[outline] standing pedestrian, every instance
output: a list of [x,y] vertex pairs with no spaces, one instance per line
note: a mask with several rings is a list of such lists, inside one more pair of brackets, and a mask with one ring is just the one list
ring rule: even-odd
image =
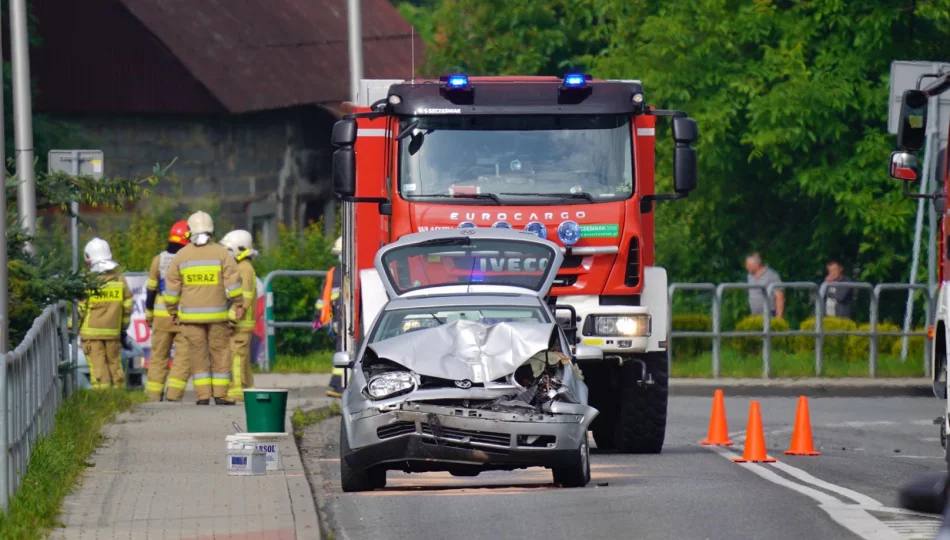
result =
[[198,405],[209,405],[212,395],[217,405],[234,405],[225,399],[231,378],[229,321],[236,322],[244,317],[244,307],[237,264],[225,247],[212,243],[213,221],[207,213],[198,211],[188,218],[189,244],[177,253],[170,264],[166,278],[165,303],[173,324],[181,324],[181,330],[187,343],[187,354],[194,379]]
[[[317,319],[314,324],[315,329],[327,327],[330,335],[334,339],[336,352],[340,352],[342,348],[342,330],[341,326],[342,306],[340,300],[340,295],[342,279],[342,272],[341,263],[330,269],[325,277],[322,294],[316,303]],[[342,397],[344,369],[333,367],[327,395],[331,397]],[[335,242],[331,252],[342,264],[342,237],[338,237]]]
[[[147,373],[146,392],[150,401],[161,401],[165,389],[166,379],[169,387],[166,397],[169,401],[180,401],[190,374],[188,364],[185,340],[178,325],[173,324],[164,302],[167,272],[174,257],[182,247],[188,244],[188,227],[186,221],[178,221],[170,229],[166,250],[154,257],[151,263],[146,288],[147,292],[145,310],[146,321],[151,327],[151,356]],[[169,378],[169,363],[172,344],[175,348],[175,376]]]
[[124,277],[116,271],[118,264],[113,260],[110,245],[104,240],[97,237],[87,243],[84,250],[84,257],[90,271],[98,275],[104,282],[100,289],[87,291],[87,296],[77,304],[81,322],[80,335],[83,350],[88,364],[92,388],[98,389],[107,388],[114,386],[125,388],[125,375],[122,365],[121,349],[123,343],[127,342],[128,338],[126,331],[130,322],[133,305],[132,293]]
[[[765,288],[772,284],[781,283],[781,279],[778,273],[764,264],[759,252],[753,252],[746,257],[745,266],[747,273],[747,283]],[[748,289],[748,298],[751,315],[764,315],[766,302],[765,291],[761,288],[756,287]],[[769,311],[772,318],[783,318],[785,306],[785,297],[783,289],[775,289],[769,304]]]
[[237,268],[241,286],[243,301],[246,307],[243,318],[236,318],[230,342],[230,352],[232,360],[231,372],[232,378],[226,399],[235,402],[244,402],[244,388],[253,388],[254,383],[250,360],[251,340],[256,322],[255,320],[254,303],[257,291],[256,286],[257,277],[251,261],[257,256],[257,251],[253,250],[251,234],[245,230],[234,230],[225,235],[220,242],[231,254],[237,262]]
[[830,259],[826,266],[827,274],[824,281],[828,284],[826,291],[824,310],[825,316],[851,319],[854,295],[854,290],[850,287],[843,287],[835,286],[836,283],[841,283],[849,281],[845,275],[843,265],[836,259]]

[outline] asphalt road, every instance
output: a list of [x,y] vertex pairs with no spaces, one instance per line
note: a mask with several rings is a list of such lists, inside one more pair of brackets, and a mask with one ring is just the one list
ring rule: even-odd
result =
[[769,453],[779,459],[778,464],[734,464],[729,458],[741,454],[750,398],[725,398],[730,431],[737,444],[733,449],[711,449],[697,444],[706,434],[711,404],[711,398],[672,397],[666,447],[661,455],[639,456],[596,453],[592,458],[592,483],[584,489],[553,488],[549,471],[542,469],[486,473],[474,478],[459,478],[437,473],[411,475],[389,471],[387,489],[361,494],[343,494],[339,489],[338,450],[339,417],[307,430],[300,446],[321,511],[336,538],[387,540],[536,538],[546,540],[588,538],[699,539],[821,539],[844,538],[889,539],[933,538],[938,519],[897,510],[897,487],[922,474],[944,470],[938,427],[932,421],[942,413],[942,402],[932,398],[814,398],[809,401],[815,443],[822,455],[815,457],[785,456],[795,416],[796,398],[759,398]]

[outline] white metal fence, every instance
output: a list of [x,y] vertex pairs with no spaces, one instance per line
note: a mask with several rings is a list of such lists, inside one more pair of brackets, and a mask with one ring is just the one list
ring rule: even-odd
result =
[[[823,343],[826,336],[857,336],[869,338],[868,362],[868,374],[872,377],[877,376],[879,353],[878,340],[884,336],[899,336],[905,340],[911,336],[927,336],[926,332],[891,332],[878,330],[881,294],[886,291],[919,291],[925,298],[925,319],[929,325],[934,313],[935,294],[924,284],[885,283],[874,285],[862,282],[841,282],[816,284],[811,282],[788,282],[771,284],[767,286],[744,283],[673,283],[668,287],[669,321],[668,355],[671,359],[677,338],[706,338],[712,340],[712,363],[711,368],[713,377],[719,377],[721,370],[721,347],[723,338],[762,337],[762,378],[770,378],[772,369],[772,338],[802,336],[815,338],[815,374],[821,377],[823,368]],[[766,299],[771,299],[775,290],[804,290],[814,295],[815,330],[797,330],[777,331],[771,329],[771,316],[766,309],[762,331],[723,331],[722,326],[722,308],[724,293],[730,290],[748,291],[753,289],[763,290]],[[829,286],[870,291],[869,329],[865,331],[857,330],[825,330],[823,322],[825,317],[824,308]],[[674,296],[678,291],[711,292],[711,331],[678,331],[673,328],[673,312]],[[924,359],[929,358],[932,341],[925,340]],[[930,364],[924,360],[924,375],[929,376]],[[906,352],[906,341],[903,347]]]
[[0,508],[6,511],[9,500],[19,488],[33,449],[38,440],[52,431],[56,414],[65,396],[72,392],[71,377],[63,377],[66,384],[65,393],[59,376],[70,366],[70,345],[67,327],[67,311],[64,302],[46,308],[36,320],[24,339],[13,351],[4,355],[0,354],[6,369],[0,369],[0,396],[5,396],[0,413]]

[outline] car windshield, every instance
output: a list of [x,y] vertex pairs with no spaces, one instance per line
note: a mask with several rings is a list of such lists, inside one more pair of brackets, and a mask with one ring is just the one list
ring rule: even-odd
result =
[[383,314],[370,342],[374,343],[418,330],[431,328],[461,320],[473,321],[488,325],[506,322],[530,322],[543,323],[547,321],[540,308],[524,307],[484,306],[472,306],[463,308],[423,308],[401,309],[388,311]]
[[400,122],[400,133],[405,135],[400,144],[401,165],[400,194],[407,199],[430,197],[470,202],[472,197],[490,198],[497,204],[550,204],[552,200],[583,203],[627,199],[633,194],[633,178],[630,119],[622,115],[596,116],[454,116],[405,118]]
[[528,241],[459,236],[451,238],[443,238],[391,248],[381,256],[384,275],[397,295],[419,289],[444,286],[488,285],[521,287],[542,293],[548,276],[552,269],[551,262],[555,255],[553,248],[532,238]]

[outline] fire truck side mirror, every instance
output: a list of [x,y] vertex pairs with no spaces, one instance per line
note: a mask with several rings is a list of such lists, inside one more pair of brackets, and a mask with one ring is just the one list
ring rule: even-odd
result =
[[698,163],[696,150],[689,145],[698,140],[698,127],[695,120],[687,117],[674,117],[672,127],[674,143],[674,191],[681,194],[685,194],[695,190],[698,184]]
[[894,179],[906,182],[916,181],[920,179],[919,168],[919,161],[917,156],[908,152],[897,151],[891,153],[889,172],[889,176]]
[[344,119],[336,122],[333,127],[331,138],[331,144],[338,147],[354,146],[357,135],[357,122],[353,119]]
[[333,153],[332,168],[334,191],[339,197],[353,197],[356,193],[356,159],[354,147],[357,135],[357,122],[353,119],[344,119],[335,123],[333,129],[331,137],[331,143],[339,148]]
[[926,135],[928,100],[927,95],[921,90],[908,90],[903,93],[897,140],[898,147],[906,151],[917,151],[924,147]]

